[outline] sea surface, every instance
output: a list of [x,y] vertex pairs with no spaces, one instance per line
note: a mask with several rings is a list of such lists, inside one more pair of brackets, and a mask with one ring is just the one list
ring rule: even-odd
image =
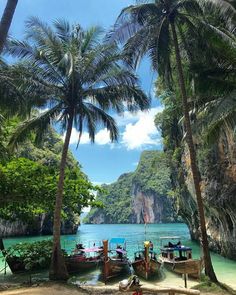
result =
[[[159,251],[161,244],[161,237],[169,237],[176,236],[181,238],[182,244],[192,247],[193,251],[193,257],[198,259],[201,254],[200,248],[198,244],[191,241],[190,238],[189,231],[186,225],[181,223],[174,223],[170,224],[150,224],[146,226],[138,224],[113,224],[91,225],[81,224],[76,235],[67,235],[61,237],[62,247],[66,249],[69,253],[74,249],[76,243],[82,243],[87,247],[92,247],[94,243],[98,246],[101,245],[101,241],[104,239],[110,239],[114,237],[122,237],[126,239],[126,244],[129,258],[133,259],[133,253],[138,250],[143,248],[143,241],[146,240],[152,241],[154,245],[154,250]],[[212,257],[213,263],[218,279],[236,289],[236,261],[232,261],[214,253],[212,253]],[[22,237],[8,238],[4,239],[5,248],[20,242],[31,242],[44,239],[50,239],[52,236],[37,236],[33,237]],[[173,285],[183,285],[182,278],[174,274],[165,271],[164,277],[160,280],[162,284],[167,282]],[[95,272],[73,278],[75,280],[97,284],[99,283],[99,273],[97,269]],[[1,271],[0,275],[0,282],[7,280],[10,281],[17,281],[20,276],[13,276],[8,271],[5,277]],[[4,267],[4,263],[0,259],[0,270]]]

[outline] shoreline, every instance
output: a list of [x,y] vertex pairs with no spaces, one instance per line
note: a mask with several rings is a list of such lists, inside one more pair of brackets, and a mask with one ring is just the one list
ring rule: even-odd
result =
[[[122,294],[132,294],[132,292],[119,292],[118,284],[112,285],[97,286],[75,285],[65,283],[47,282],[43,282],[45,283],[40,283],[26,286],[26,285],[17,286],[13,287],[13,286],[5,289],[1,288],[0,293],[2,295],[39,295],[43,294],[64,295],[84,295],[88,294],[92,295],[113,294],[121,295]],[[205,290],[196,285],[197,289],[200,289],[200,294],[205,295],[220,295],[233,294],[218,288],[213,288]],[[148,290],[147,286],[152,285],[148,288],[153,290],[154,292],[146,291],[142,294],[155,294],[164,295],[160,290],[157,294],[158,288],[154,288],[152,284],[149,283],[142,286]],[[159,290],[161,288],[159,285]]]

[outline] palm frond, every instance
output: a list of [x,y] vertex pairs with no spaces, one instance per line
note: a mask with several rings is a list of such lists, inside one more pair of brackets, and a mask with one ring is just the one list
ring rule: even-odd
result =
[[52,108],[40,114],[36,115],[35,115],[27,120],[19,124],[15,131],[13,133],[9,141],[8,147],[11,151],[15,148],[16,148],[18,144],[24,141],[29,135],[32,131],[35,132],[36,136],[35,141],[38,142],[42,139],[43,134],[47,131],[52,122],[57,118],[61,111],[61,104],[58,104]]

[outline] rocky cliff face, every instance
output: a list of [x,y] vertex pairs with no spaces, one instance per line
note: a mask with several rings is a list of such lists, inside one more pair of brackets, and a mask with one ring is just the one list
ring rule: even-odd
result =
[[[52,220],[51,216],[50,216],[46,214],[41,214],[41,215],[35,218],[32,223],[29,224],[19,220],[13,221],[9,221],[2,219],[0,219],[0,236],[3,237],[17,236],[34,235],[52,235],[53,231],[53,227]],[[72,218],[69,219],[62,222],[61,231],[62,234],[76,234],[78,226],[78,223]]]
[[172,200],[165,196],[159,195],[157,192],[153,191],[146,192],[141,189],[136,183],[133,183],[132,192],[132,206],[133,210],[131,219],[133,223],[153,223],[172,222],[177,219],[174,212]]
[[[232,133],[225,133],[220,138],[217,144],[212,149],[205,149],[199,146],[198,149],[198,155],[202,179],[202,189],[205,206],[207,229],[211,249],[229,258],[236,259],[236,186],[236,145]],[[183,179],[186,185],[184,190],[183,184],[183,193],[180,198],[181,205],[179,211],[183,218],[188,223],[192,238],[197,240],[200,234],[197,216],[197,209],[194,191],[189,162],[189,156],[186,149],[182,157],[182,163],[184,168],[183,175]]]
[[96,209],[92,209],[84,221],[90,223],[143,223],[147,222],[150,223],[173,222],[178,220],[173,207],[173,199],[168,196],[168,192],[170,188],[170,171],[164,153],[156,151],[146,151],[142,153],[137,169],[132,173],[128,173],[121,175],[117,181],[113,184],[104,186],[106,193],[98,196],[98,198],[104,204],[104,208]]

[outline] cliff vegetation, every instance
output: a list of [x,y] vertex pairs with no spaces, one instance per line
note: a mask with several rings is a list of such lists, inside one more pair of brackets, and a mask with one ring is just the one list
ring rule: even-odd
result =
[[93,208],[83,221],[86,223],[141,223],[148,222],[152,223],[177,221],[178,219],[174,212],[173,201],[169,193],[171,188],[170,177],[170,170],[167,159],[164,153],[160,151],[144,151],[141,156],[138,166],[134,172],[121,175],[117,181],[109,185],[102,185],[104,191],[97,196],[97,201],[101,201],[103,204],[103,208]]

